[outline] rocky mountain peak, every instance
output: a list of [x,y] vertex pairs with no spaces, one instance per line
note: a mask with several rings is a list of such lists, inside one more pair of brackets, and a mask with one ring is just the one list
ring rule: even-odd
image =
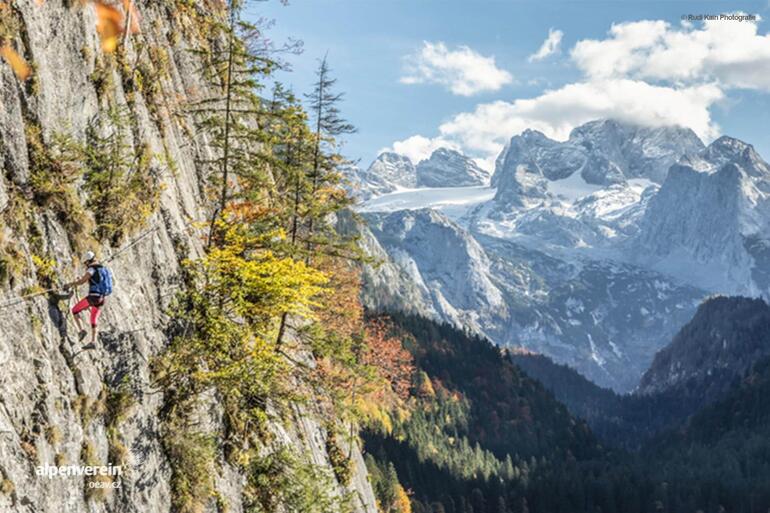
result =
[[[516,179],[516,167],[521,166],[537,171],[549,180],[562,180],[578,171],[586,183],[604,186],[621,183],[633,178],[644,178],[660,184],[664,181],[670,167],[684,156],[698,153],[704,149],[703,144],[692,130],[680,127],[662,127],[654,128],[632,125],[609,119],[589,122],[573,129],[567,141],[561,142],[550,139],[540,132],[528,130],[512,138],[496,161],[496,170],[492,180],[493,185],[510,190],[514,189],[504,183]],[[507,203],[513,203],[499,194],[497,198]]]
[[627,137],[632,128],[612,119],[601,119],[588,122],[572,129],[569,136],[569,141],[580,142],[587,142],[595,141],[600,142],[614,139],[619,141],[621,139]]
[[403,188],[416,188],[416,172],[414,164],[408,157],[394,152],[387,151],[379,154],[366,170],[352,169],[349,177],[353,183],[354,193],[364,200],[377,196],[390,193]]
[[548,139],[546,135],[540,131],[533,129],[527,128],[521,133],[520,138],[531,141],[540,141]]
[[375,176],[385,182],[400,186],[409,188],[414,187],[416,183],[415,166],[409,158],[403,155],[393,152],[383,152],[375,159],[366,171],[367,175]]
[[416,167],[417,185],[424,187],[454,187],[482,185],[488,182],[489,173],[482,169],[470,158],[457,151],[446,148],[439,148],[433,152],[429,158],[420,162]]
[[727,136],[722,136],[710,144],[699,156],[716,167],[720,167],[731,162],[739,165],[750,175],[754,177],[770,179],[770,167],[761,157],[756,151],[752,145],[740,140]]
[[708,290],[750,295],[769,288],[761,270],[770,260],[764,248],[767,244],[770,225],[770,178],[767,165],[750,145],[734,138],[721,137],[696,155],[689,155],[671,168],[659,192],[650,202],[642,221],[635,251],[635,255],[646,255],[641,258],[658,269],[691,280]]

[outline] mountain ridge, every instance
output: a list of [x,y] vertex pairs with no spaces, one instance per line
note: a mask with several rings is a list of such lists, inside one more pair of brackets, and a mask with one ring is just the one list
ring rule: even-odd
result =
[[[710,293],[761,295],[770,291],[770,272],[762,271],[770,262],[770,233],[762,227],[767,217],[767,165],[750,145],[724,135],[706,147],[688,129],[670,128],[650,129],[601,120],[576,128],[567,144],[554,141],[530,129],[512,138],[499,157],[489,193],[492,199],[479,195],[463,204],[462,197],[447,194],[448,189],[423,189],[408,196],[385,196],[362,204],[363,216],[380,219],[427,206],[447,217],[439,223],[455,225],[454,231],[478,242],[484,256],[477,267],[505,297],[506,308],[495,315],[488,304],[446,304],[429,308],[439,318],[457,323],[458,314],[446,315],[454,309],[474,328],[501,345],[521,345],[573,366],[599,383],[623,392],[632,389],[654,355],[693,315],[699,302]],[[593,154],[613,163],[623,176],[604,184],[590,183],[582,176]],[[410,260],[410,269],[419,269],[421,256],[393,239],[383,247],[395,266]],[[434,258],[433,272],[452,276],[455,272]],[[571,295],[554,293],[565,282],[577,291]],[[422,216],[413,220],[427,226],[439,219]],[[622,311],[626,322],[606,322]],[[547,293],[566,304],[557,305],[542,295]],[[580,314],[565,302],[584,305]],[[430,297],[432,288],[428,280],[423,296]],[[670,174],[657,173],[671,162]],[[449,249],[449,255],[462,249],[461,245]],[[423,244],[441,244],[427,237]],[[615,283],[607,288],[607,276]],[[635,375],[626,374],[629,364]]]

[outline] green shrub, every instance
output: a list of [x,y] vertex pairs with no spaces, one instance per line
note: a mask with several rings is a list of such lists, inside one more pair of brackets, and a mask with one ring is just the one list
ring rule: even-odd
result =
[[70,137],[64,134],[55,134],[50,141],[44,141],[40,127],[34,124],[28,124],[26,128],[27,147],[30,159],[30,183],[35,203],[54,212],[57,218],[64,226],[73,245],[79,251],[90,245],[93,228],[93,220],[84,210],[77,193],[77,185],[83,174],[81,158],[82,148]]
[[170,462],[172,469],[171,487],[172,491],[172,511],[179,513],[202,513],[215,495],[213,476],[216,462],[215,445],[211,436],[201,433],[189,432],[179,421],[167,426],[163,439],[163,445]]
[[130,113],[118,108],[114,108],[92,120],[88,128],[86,145],[83,149],[83,158],[85,166],[85,189],[88,194],[87,206],[93,211],[97,221],[97,237],[116,245],[129,234],[144,226],[147,219],[156,209],[160,198],[160,169],[156,168],[154,154],[147,145],[136,146],[130,140]]
[[349,485],[353,474],[353,463],[340,446],[338,442],[336,433],[329,432],[326,441],[326,450],[330,460],[331,465],[337,480],[341,485],[345,486]]
[[303,459],[286,447],[282,447],[266,455],[252,459],[247,469],[247,485],[244,491],[244,511],[251,513],[273,513],[281,511],[288,513],[324,513],[349,511],[351,507],[349,495],[335,493],[336,487],[334,477],[323,468]]

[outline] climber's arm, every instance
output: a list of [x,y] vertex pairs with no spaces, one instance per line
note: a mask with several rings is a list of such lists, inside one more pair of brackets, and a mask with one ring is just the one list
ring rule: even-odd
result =
[[88,282],[91,276],[90,272],[86,272],[83,276],[74,281],[71,282],[66,285],[66,288],[69,288],[78,286],[84,284]]

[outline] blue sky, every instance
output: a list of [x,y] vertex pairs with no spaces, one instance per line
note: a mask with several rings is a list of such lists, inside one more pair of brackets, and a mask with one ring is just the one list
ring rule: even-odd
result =
[[[340,88],[346,95],[342,113],[360,129],[358,133],[347,137],[345,152],[366,166],[382,148],[394,146],[416,160],[438,145],[453,146],[489,165],[504,141],[530,126],[562,140],[571,127],[593,117],[618,116],[644,124],[684,124],[707,139],[725,133],[753,143],[764,157],[770,159],[770,52],[769,21],[748,22],[726,21],[680,23],[683,14],[744,12],[770,18],[770,2],[600,1],[320,0],[291,0],[288,6],[273,0],[253,3],[247,14],[275,19],[270,35],[279,42],[291,37],[304,41],[304,53],[290,58],[294,70],[278,77],[297,91],[310,90],[318,60],[327,54]],[[558,49],[538,60],[532,59],[551,31],[563,33]]]

